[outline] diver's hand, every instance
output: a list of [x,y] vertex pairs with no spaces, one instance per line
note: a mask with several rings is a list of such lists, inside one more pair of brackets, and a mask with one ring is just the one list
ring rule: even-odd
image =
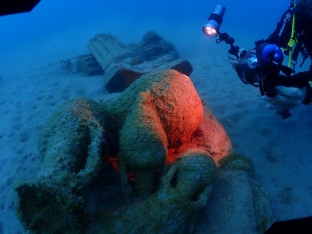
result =
[[239,64],[238,59],[235,55],[228,53],[228,56],[230,63],[235,70]]
[[306,93],[306,89],[303,87],[304,88],[288,87],[280,86],[276,86],[277,95],[273,97],[269,97],[265,95],[262,97],[264,101],[271,103],[266,106],[269,109],[277,110],[284,109],[290,109],[295,107],[301,104],[305,97]]
[[230,62],[234,69],[238,68],[237,67],[240,63],[239,59],[237,58],[239,57],[240,58],[240,54],[244,51],[247,51],[244,49],[239,49],[238,56],[238,57],[236,57],[236,56],[230,53],[228,53],[228,57]]

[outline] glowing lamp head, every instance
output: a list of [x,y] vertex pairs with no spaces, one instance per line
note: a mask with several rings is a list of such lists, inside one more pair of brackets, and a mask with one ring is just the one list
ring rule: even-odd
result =
[[210,26],[212,25],[206,25],[203,27],[203,31],[206,36],[210,37],[214,37],[218,35],[219,29],[220,28],[215,27]]
[[205,35],[209,37],[214,37],[218,35],[219,31],[221,25],[223,20],[223,16],[225,12],[226,8],[225,7],[221,5],[217,5],[214,10],[209,17],[207,22],[204,26],[202,30]]

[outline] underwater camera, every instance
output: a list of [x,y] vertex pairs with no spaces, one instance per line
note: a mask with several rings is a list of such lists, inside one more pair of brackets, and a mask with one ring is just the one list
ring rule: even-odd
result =
[[[237,75],[244,84],[249,84],[255,87],[259,87],[261,95],[266,95],[270,97],[276,96],[277,92],[275,88],[275,81],[281,71],[288,76],[292,73],[292,69],[286,66],[282,65],[284,57],[280,48],[274,44],[262,43],[258,45],[253,49],[249,51],[244,50],[239,53],[239,46],[234,46],[234,39],[226,33],[221,33],[220,28],[226,8],[221,5],[217,5],[209,17],[207,23],[203,26],[202,30],[205,35],[209,37],[215,37],[218,35],[219,37],[216,41],[216,43],[224,42],[230,45],[229,54],[235,55],[239,63],[239,64],[236,68]],[[281,111],[281,115],[283,119],[287,118],[291,115],[287,109]]]
[[[244,84],[249,84],[256,87],[260,87],[261,94],[271,97],[275,96],[277,93],[274,87],[274,81],[282,70],[286,75],[290,75],[292,71],[291,69],[282,65],[283,59],[284,58],[283,53],[279,47],[273,44],[263,43],[259,45],[255,48],[247,52],[245,50],[239,53],[239,46],[234,46],[234,39],[226,33],[222,33],[219,31],[221,26],[226,8],[221,5],[217,5],[209,17],[207,23],[203,26],[202,30],[205,35],[209,37],[215,37],[219,34],[219,38],[215,41],[218,43],[224,41],[232,47],[227,51],[238,58],[239,64],[236,70],[239,77]],[[261,82],[262,86],[259,86]]]
[[275,88],[275,80],[278,76],[281,70],[288,73],[282,64],[284,56],[282,51],[277,45],[273,44],[266,43],[262,43],[255,48],[247,52],[240,58],[239,63],[236,69],[238,75],[241,80],[244,84],[250,84],[256,87],[260,87],[260,91],[262,95],[266,95],[270,97],[273,97],[277,95],[277,92]]

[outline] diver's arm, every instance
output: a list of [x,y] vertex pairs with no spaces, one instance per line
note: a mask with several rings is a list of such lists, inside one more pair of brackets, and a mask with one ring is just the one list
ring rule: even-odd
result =
[[[312,103],[312,71],[310,70],[305,72],[300,72],[294,75],[290,76],[279,76],[276,80],[275,82],[276,86],[288,87],[293,88],[297,88],[299,92],[301,90],[303,95],[302,98],[302,104],[308,105]],[[288,99],[291,100],[292,96],[293,90],[289,89],[289,95]],[[287,92],[287,88],[286,91],[284,92]]]
[[305,87],[308,83],[312,81],[312,72],[310,69],[309,71],[301,72],[299,72],[293,75],[289,76],[279,75],[277,79],[276,80],[275,86],[295,87]]
[[283,14],[280,20],[277,24],[277,26],[275,30],[268,38],[264,40],[260,40],[255,42],[256,46],[257,46],[262,43],[266,43],[275,44],[281,47],[286,47],[288,43],[291,36],[292,24],[292,13],[291,8],[292,10],[292,4],[289,9]]

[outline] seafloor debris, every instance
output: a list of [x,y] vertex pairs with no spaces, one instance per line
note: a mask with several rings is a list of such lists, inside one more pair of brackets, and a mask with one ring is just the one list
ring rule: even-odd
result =
[[192,65],[186,59],[179,59],[179,55],[173,44],[165,40],[155,32],[150,31],[145,34],[139,43],[126,45],[124,44],[113,35],[104,33],[96,35],[95,37],[90,40],[88,47],[92,55],[89,55],[85,58],[79,59],[77,63],[77,71],[84,72],[89,75],[104,73],[105,79],[107,80],[106,85],[107,90],[111,93],[116,92],[120,92],[126,89],[132,82],[146,73],[157,70],[174,69],[188,76],[193,72]]
[[87,54],[89,55],[84,55],[79,57],[77,60],[77,73],[79,73],[83,72],[87,75],[90,76],[99,75],[103,75],[104,73],[104,71],[100,65],[97,61],[92,54]]

